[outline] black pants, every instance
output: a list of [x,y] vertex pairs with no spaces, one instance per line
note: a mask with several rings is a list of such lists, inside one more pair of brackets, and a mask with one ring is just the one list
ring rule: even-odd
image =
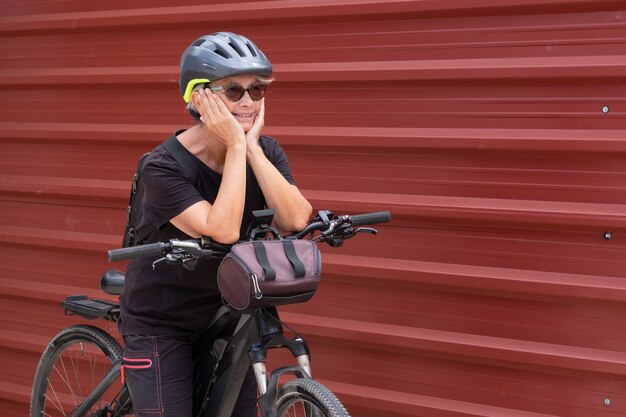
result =
[[[130,390],[137,417],[191,417],[193,402],[193,358],[194,344],[198,343],[198,334],[185,334],[174,336],[156,336],[124,335],[124,376]],[[232,417],[256,417],[256,381],[250,368],[242,387]]]

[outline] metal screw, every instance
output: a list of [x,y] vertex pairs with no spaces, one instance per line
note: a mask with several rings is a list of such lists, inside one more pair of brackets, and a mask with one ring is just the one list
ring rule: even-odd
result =
[[612,233],[610,231],[606,231],[608,232],[605,232],[603,236],[605,240],[609,240],[612,239]]
[[605,398],[604,401],[604,405],[608,407],[609,406],[611,405],[611,399],[607,398]]
[[606,114],[609,112],[609,107],[607,106],[603,106],[602,111],[605,115]]

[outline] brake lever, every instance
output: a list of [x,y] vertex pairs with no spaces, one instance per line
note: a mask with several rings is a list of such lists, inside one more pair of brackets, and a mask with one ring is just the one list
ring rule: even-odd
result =
[[194,244],[190,245],[182,245],[177,241],[178,247],[174,248],[175,252],[166,254],[165,256],[158,259],[152,263],[152,269],[155,270],[161,263],[166,262],[174,264],[178,264],[182,263],[187,270],[195,270],[199,261],[204,258],[211,258],[213,255],[213,251],[209,249],[203,249],[199,246]]
[[182,260],[182,255],[180,254],[175,254],[169,253],[165,255],[165,256],[158,259],[152,263],[152,269],[156,271],[156,267],[165,262],[172,263],[177,264],[175,263],[180,263]]
[[346,239],[352,239],[356,234],[361,232],[376,235],[377,233],[377,229],[365,227],[361,227],[356,229],[350,226],[343,228],[338,228],[324,236],[319,240],[328,244],[332,247],[341,247]]
[[167,259],[166,257],[162,257],[156,260],[152,263],[152,269],[153,271],[156,270],[157,266],[161,264],[162,263],[167,261]]
[[182,264],[185,269],[189,271],[192,271],[196,269],[200,260],[197,257],[193,256],[185,258],[182,259]]

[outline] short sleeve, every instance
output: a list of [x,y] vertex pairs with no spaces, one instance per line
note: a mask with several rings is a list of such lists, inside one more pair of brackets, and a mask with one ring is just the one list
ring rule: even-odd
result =
[[147,163],[141,174],[144,188],[143,214],[149,222],[158,228],[160,228],[172,219],[197,202],[204,200],[192,183],[190,179],[186,177],[181,168],[169,161],[158,159]]
[[290,184],[295,185],[297,184],[292,174],[288,159],[286,154],[275,139],[267,136],[260,136],[259,143],[269,161],[274,165],[277,169]]

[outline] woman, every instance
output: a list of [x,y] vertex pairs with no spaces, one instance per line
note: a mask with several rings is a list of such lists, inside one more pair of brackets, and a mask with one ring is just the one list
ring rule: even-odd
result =
[[[180,88],[189,111],[198,123],[188,129],[176,132],[177,139],[190,154],[199,174],[195,183],[185,176],[185,171],[163,146],[157,147],[148,158],[142,172],[145,193],[142,219],[156,227],[143,243],[207,236],[218,242],[231,243],[242,238],[253,211],[267,207],[275,209],[274,225],[285,232],[303,229],[311,214],[311,206],[296,187],[284,152],[273,139],[262,135],[265,111],[264,94],[271,80],[272,65],[262,52],[248,39],[237,34],[221,32],[199,38],[186,49],[180,61]],[[222,303],[216,281],[218,261],[202,262],[193,272],[179,266],[160,266],[153,271],[153,259],[139,259],[131,262],[127,268],[125,289],[121,299],[121,327],[124,339],[125,375],[138,416],[192,416],[192,353],[194,345]],[[256,417],[256,385],[250,372],[240,393],[233,416]]]

